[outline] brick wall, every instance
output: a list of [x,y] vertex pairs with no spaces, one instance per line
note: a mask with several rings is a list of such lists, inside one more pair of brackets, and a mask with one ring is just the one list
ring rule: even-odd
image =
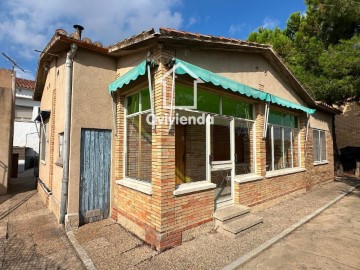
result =
[[336,115],[335,119],[335,123],[337,144],[338,150],[348,146],[356,147],[360,147],[360,135],[359,137],[360,131],[360,101],[353,101],[345,104],[339,107],[343,112],[342,114]]

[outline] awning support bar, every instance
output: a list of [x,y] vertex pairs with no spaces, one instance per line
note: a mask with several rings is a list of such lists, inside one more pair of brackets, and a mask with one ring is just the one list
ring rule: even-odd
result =
[[265,112],[264,123],[263,134],[263,138],[266,138],[267,136],[268,120],[269,115],[270,103],[268,102],[266,102],[265,107]]
[[151,74],[150,67],[150,63],[147,63],[148,80],[149,91],[150,97],[150,102],[152,118],[152,127],[153,131],[155,129],[154,112],[154,105],[153,100],[154,100],[152,88]]
[[168,133],[170,133],[172,126],[173,122],[172,119],[173,107],[173,103],[175,88],[175,71],[174,69],[172,76],[173,74],[172,81],[172,87],[171,94],[170,111],[169,120],[170,120]]

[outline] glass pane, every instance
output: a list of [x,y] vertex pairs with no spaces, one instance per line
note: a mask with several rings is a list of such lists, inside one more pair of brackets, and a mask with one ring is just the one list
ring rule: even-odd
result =
[[266,143],[266,171],[270,171],[273,170],[272,165],[272,148],[271,143],[272,139],[271,134],[271,130],[272,126],[270,125],[269,125],[267,130]]
[[152,168],[151,164],[152,156],[152,126],[147,123],[146,118],[147,114],[142,114],[141,117],[141,147],[139,153],[139,160],[140,172],[139,179],[144,181],[151,182],[151,176]]
[[323,161],[327,160],[326,151],[326,135],[325,131],[321,131],[320,133],[321,147],[321,161]]
[[317,130],[313,130],[313,155],[314,161],[320,161],[320,153],[319,136],[319,131]]
[[138,116],[134,116],[127,119],[127,149],[126,172],[126,176],[132,178],[137,179],[140,173],[139,168],[140,170],[139,163],[139,116],[137,115]]
[[230,156],[230,120],[228,119],[218,117],[214,117],[214,123],[211,127],[211,154],[214,162],[215,161],[227,161],[231,159]]
[[193,88],[191,87],[180,84],[176,84],[175,89],[175,102],[176,106],[193,106],[194,104],[194,97]]
[[206,125],[175,125],[175,152],[176,174],[176,184],[178,185],[184,183],[200,181],[206,181]]
[[270,109],[269,113],[268,122],[269,123],[277,125],[282,125],[282,117],[283,117],[281,112],[275,111]]
[[139,94],[137,93],[133,95],[127,97],[127,115],[128,115],[139,112]]
[[222,97],[222,114],[246,119],[252,119],[252,105],[247,103],[242,102],[228,97]]
[[216,184],[215,193],[215,199],[216,203],[224,202],[230,200],[231,198],[231,170],[225,170],[221,171],[215,171],[211,172],[211,182]]
[[289,128],[284,128],[284,164],[283,168],[289,168],[293,167],[293,158],[292,160],[293,151],[291,146],[292,134],[292,130]]
[[282,129],[281,127],[273,126],[274,145],[274,164],[275,170],[283,169],[284,168],[283,159],[283,154],[282,135]]
[[219,114],[220,112],[220,99],[219,95],[218,95],[208,92],[200,90],[198,90],[197,103],[197,110],[206,112],[210,112]]
[[251,173],[253,172],[252,165],[252,154],[253,156],[251,145],[251,138],[250,134],[252,134],[252,124],[244,121],[236,120],[235,123],[235,175],[239,175],[244,174]]
[[149,90],[150,89],[145,89],[141,91],[141,97],[142,107],[142,111],[145,111],[151,109],[150,95]]
[[283,115],[283,125],[288,127],[297,128],[297,117],[292,115],[284,114]]

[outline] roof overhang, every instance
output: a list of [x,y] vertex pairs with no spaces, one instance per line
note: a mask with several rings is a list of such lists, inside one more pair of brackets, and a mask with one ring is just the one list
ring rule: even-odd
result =
[[334,107],[322,101],[316,101],[317,108],[322,111],[327,112],[331,114],[342,114],[342,111],[341,110]]

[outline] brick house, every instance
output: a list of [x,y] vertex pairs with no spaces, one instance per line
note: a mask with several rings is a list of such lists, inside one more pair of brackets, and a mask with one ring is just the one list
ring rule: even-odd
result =
[[[69,182],[67,215],[69,223],[74,226],[106,217],[107,213],[115,220],[147,242],[161,250],[181,244],[184,235],[193,228],[209,224],[215,216],[220,221],[223,214],[235,210],[248,212],[249,207],[266,207],[306,190],[317,183],[334,180],[332,132],[332,116],[339,111],[314,100],[286,67],[270,46],[237,40],[178,31],[162,27],[158,33],[153,30],[143,32],[99,51],[92,45],[57,32],[45,51],[54,54],[56,41],[58,50],[69,50],[71,43],[76,43],[80,52],[91,51],[86,58],[74,57],[74,67],[73,94],[80,92],[85,96],[78,96],[77,104],[83,104],[81,110],[72,105],[72,123],[76,123],[79,116],[88,121],[86,125],[77,124],[77,130],[70,132],[74,137],[70,139],[70,172]],[[104,177],[102,169],[92,171],[101,162],[104,151],[92,146],[100,143],[103,139],[87,134],[88,128],[101,129],[105,121],[111,136],[111,154],[109,172]],[[98,184],[105,185],[102,177],[109,178],[109,211],[103,214],[103,203],[93,204],[99,195]],[[43,105],[44,95],[40,93],[49,82],[42,83],[39,73],[35,92]],[[50,172],[52,179],[52,195],[59,187],[59,180]],[[95,59],[99,54],[109,62],[105,68]],[[57,105],[58,97],[49,100],[47,109]],[[57,141],[50,139],[50,146],[57,150]],[[77,70],[86,59],[86,70]],[[108,76],[94,77],[99,72],[105,71]],[[54,158],[43,166],[54,166]],[[56,128],[60,113],[56,108]],[[39,69],[46,61],[40,58]],[[94,176],[89,183],[89,171]],[[56,95],[62,90],[56,87]],[[50,121],[54,114],[51,108]]]

